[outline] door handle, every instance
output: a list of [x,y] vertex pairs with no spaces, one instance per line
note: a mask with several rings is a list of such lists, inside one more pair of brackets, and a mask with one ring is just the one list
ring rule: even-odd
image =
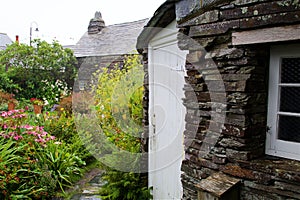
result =
[[155,114],[153,114],[151,118],[151,124],[153,128],[153,133],[155,136],[156,130],[156,121]]

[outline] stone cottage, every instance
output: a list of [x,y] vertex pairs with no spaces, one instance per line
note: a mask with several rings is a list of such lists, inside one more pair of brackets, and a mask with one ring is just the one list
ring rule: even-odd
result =
[[78,85],[73,88],[78,88],[83,89],[89,85],[90,79],[92,74],[99,69],[103,67],[109,66],[113,66],[117,63],[121,68],[123,61],[124,55],[129,54],[138,54],[135,49],[136,44],[136,40],[142,29],[146,23],[147,19],[137,21],[118,24],[110,25],[106,26],[104,21],[100,12],[96,12],[94,18],[91,19],[88,26],[88,30],[80,39],[75,46],[71,47],[78,61],[79,68],[78,81],[77,80]]
[[[154,199],[300,199],[300,75],[300,4],[298,0],[203,0],[168,0],[158,8],[138,38],[137,48],[144,58],[145,80],[144,113],[145,136],[149,134],[149,186],[153,186]],[[177,148],[180,151],[173,155]],[[163,102],[176,102],[169,104]]]
[[6,33],[0,33],[0,50],[5,50],[7,45],[11,44],[13,42]]

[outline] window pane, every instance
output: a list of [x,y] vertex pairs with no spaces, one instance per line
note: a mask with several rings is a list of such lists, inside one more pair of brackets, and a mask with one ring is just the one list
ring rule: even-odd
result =
[[284,116],[280,116],[279,119],[279,128],[278,139],[287,141],[296,142],[300,142],[300,118],[298,117]]
[[296,87],[281,87],[280,98],[280,111],[285,112],[287,112],[300,113],[300,88]]
[[282,58],[281,69],[281,83],[300,83],[300,58]]

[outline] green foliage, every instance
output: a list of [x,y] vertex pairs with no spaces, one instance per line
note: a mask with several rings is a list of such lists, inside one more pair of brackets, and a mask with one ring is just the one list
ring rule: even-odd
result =
[[13,93],[13,92],[21,90],[21,89],[18,84],[15,84],[11,78],[9,76],[6,69],[6,65],[4,65],[0,64],[0,89],[9,93]]
[[[102,158],[103,163],[108,163],[113,166],[119,166],[125,163],[129,172],[123,172],[115,170],[111,168],[106,169],[106,174],[103,178],[107,183],[100,189],[101,198],[106,199],[151,199],[150,189],[147,186],[147,179],[144,174],[130,172],[139,168],[139,159],[136,155],[141,152],[142,146],[141,140],[143,112],[142,102],[143,90],[143,69],[140,61],[140,57],[136,55],[126,57],[123,69],[117,69],[109,70],[108,68],[102,69],[98,76],[98,84],[94,89],[96,105],[95,107],[100,125],[102,131],[106,138],[102,146],[102,151],[112,151],[110,155]],[[128,154],[123,154],[122,151],[130,153]]]
[[[71,186],[74,181],[81,175],[82,167],[85,166],[83,146],[78,137],[70,137],[68,143],[58,137],[54,137],[51,133],[46,131],[43,126],[48,125],[49,119],[57,119],[53,123],[63,116],[54,115],[56,113],[40,115],[28,113],[23,110],[13,110],[15,111],[4,112],[0,112],[0,199],[46,199],[61,191],[66,187]],[[71,129],[75,131],[73,126],[74,121],[66,117],[61,120],[60,126],[63,120],[67,124],[69,119],[70,121],[68,126],[72,128],[67,129],[70,135]],[[74,131],[73,136],[77,134]]]
[[56,137],[68,143],[70,143],[70,142],[72,138],[76,133],[76,128],[73,117],[66,114],[66,112],[61,112],[61,114],[57,116],[57,112],[53,113],[49,112],[43,114],[44,125],[44,129],[49,132]]
[[48,140],[51,140],[51,136],[40,127],[36,126],[35,127],[23,124],[26,114],[21,111],[17,111],[2,112],[0,120],[0,161],[1,159],[0,172],[5,178],[1,178],[2,182],[0,185],[0,195],[1,199],[43,199],[49,195],[55,188],[50,189],[49,184],[38,184],[42,178],[44,173],[37,166],[38,161],[36,157],[36,153],[43,150]]
[[97,103],[96,108],[99,119],[100,125],[105,134],[110,142],[114,143],[118,147],[136,154],[140,151],[141,143],[139,134],[142,132],[142,119],[143,113],[142,106],[143,86],[142,88],[143,74],[142,67],[139,56],[133,55],[126,58],[123,70],[118,69],[110,70],[105,67],[99,75],[97,88],[95,88],[95,99]]
[[52,105],[59,100],[61,93],[71,91],[77,71],[76,66],[76,59],[70,49],[65,49],[58,43],[54,41],[52,44],[39,40],[33,40],[33,46],[29,46],[25,44],[14,43],[8,46],[5,50],[0,52],[0,69],[3,74],[1,73],[0,78],[1,82],[0,86],[3,90],[14,93],[17,98],[22,98],[29,99],[33,97],[46,100]]
[[71,115],[67,112],[63,111],[60,111],[58,115],[57,112],[51,113],[46,113],[41,116],[40,117],[43,122],[44,127],[45,131],[49,132],[50,133],[57,138],[58,138],[65,143],[70,144],[70,148],[72,148],[72,151],[76,153],[82,160],[86,161],[90,161],[92,158],[92,156],[89,151],[85,148],[84,143],[84,138],[80,138],[78,133],[77,132],[75,123],[73,115]]
[[43,151],[36,151],[36,157],[39,161],[38,163],[40,168],[47,173],[47,177],[48,181],[52,182],[57,184],[62,191],[65,186],[72,186],[72,176],[76,175],[80,175],[82,171],[80,167],[86,164],[81,159],[72,148],[72,146],[66,143],[62,142],[56,142],[50,141],[52,142],[47,143],[47,147],[44,148]]
[[147,200],[152,198],[152,197],[147,186],[147,181],[145,178],[145,176],[141,176],[141,174],[137,174],[129,172],[121,172],[113,170],[108,170],[108,172],[102,177],[104,181],[105,181],[109,182],[101,189],[102,196],[100,197],[104,200],[109,199],[136,200]]

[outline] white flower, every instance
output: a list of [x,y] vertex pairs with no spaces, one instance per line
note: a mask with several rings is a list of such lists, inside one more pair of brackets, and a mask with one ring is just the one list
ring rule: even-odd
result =
[[58,141],[56,142],[53,143],[57,145],[63,144],[61,142]]

